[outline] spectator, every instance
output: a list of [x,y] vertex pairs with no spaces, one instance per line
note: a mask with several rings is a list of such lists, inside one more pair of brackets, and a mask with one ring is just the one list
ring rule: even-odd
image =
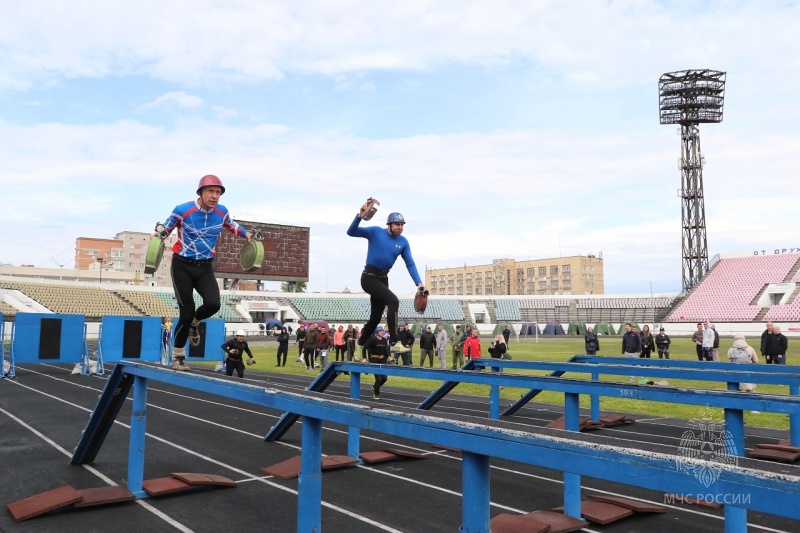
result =
[[357,331],[352,325],[348,325],[347,329],[345,330],[343,338],[344,338],[346,352],[347,354],[347,361],[352,361],[354,357],[355,349],[355,345],[357,338]]
[[[308,329],[305,333],[303,348],[303,356],[306,367],[306,371],[311,371],[311,369],[316,367],[315,363],[316,347],[319,336],[317,329],[316,324],[310,323]],[[298,336],[300,332],[298,329]]]
[[328,351],[331,344],[331,338],[328,331],[325,327],[320,326],[318,329],[319,333],[316,345],[316,355],[318,355],[320,360],[320,373],[327,364]]
[[642,331],[640,335],[642,343],[642,351],[640,355],[641,358],[650,358],[653,349],[654,343],[653,337],[651,333],[648,325],[644,325]]
[[585,335],[585,353],[588,355],[596,355],[600,347],[598,338],[592,327],[589,327]]
[[420,366],[424,366],[426,359],[430,359],[430,367],[433,367],[433,357],[435,349],[436,338],[432,331],[430,326],[426,326],[420,336]]
[[448,341],[448,336],[441,323],[437,324],[436,341],[436,349],[440,364],[440,369],[446,369],[446,352]]
[[[280,332],[277,337],[278,346],[277,355],[277,366],[285,366],[288,353],[288,346],[290,335],[286,327],[282,327]],[[283,357],[281,360],[281,355]]]
[[507,345],[504,338],[502,334],[497,334],[488,351],[491,358],[495,358],[502,359],[503,355],[507,353]]
[[703,360],[702,348],[703,332],[703,323],[697,323],[697,329],[692,336],[692,340],[695,344],[697,357],[699,361]]
[[711,328],[714,334],[714,339],[712,349],[712,361],[719,361],[719,335],[714,325],[712,323]]
[[404,367],[405,366],[411,366],[413,359],[413,348],[416,338],[410,327],[404,323],[400,323],[397,342],[401,344],[405,350],[401,351],[399,350],[395,350],[396,354],[396,361],[397,359],[397,352],[399,352],[399,356],[402,357]]
[[333,341],[334,345],[336,361],[340,361],[340,354],[341,356],[341,361],[345,361],[346,346],[345,339],[345,333],[344,328],[341,324],[334,333],[333,337]]
[[766,359],[768,345],[771,340],[773,334],[773,330],[774,326],[772,321],[766,323],[766,327],[765,331],[761,334],[761,344],[760,348],[761,354]]
[[506,345],[508,344],[511,332],[510,328],[508,323],[506,323],[504,328],[502,331],[502,335],[504,339],[504,341]]
[[298,357],[297,362],[303,362],[304,350],[304,346],[307,332],[304,325],[301,322],[298,326],[298,329],[296,333],[296,344],[298,348]]
[[[735,335],[732,346],[728,351],[728,360],[733,363],[741,364],[758,363],[758,357],[754,349],[748,345],[743,335]],[[739,390],[745,392],[752,392],[756,390],[756,385],[752,383],[739,383]]]
[[656,346],[658,351],[659,359],[669,359],[669,356],[671,340],[669,336],[665,332],[665,328],[661,327],[658,334],[655,339]]
[[[380,325],[375,329],[375,333],[364,345],[369,358],[363,357],[363,362],[367,362],[375,364],[388,364],[387,349],[387,340],[384,336],[384,330]],[[375,381],[372,389],[373,399],[381,400],[380,393],[380,389],[387,380],[387,375],[374,374]]]
[[463,349],[464,342],[462,339],[462,335],[461,326],[457,324],[454,329],[454,332],[451,337],[452,355],[453,358],[452,369],[460,368],[464,364]]
[[788,350],[788,338],[782,334],[779,326],[774,325],[771,337],[768,337],[769,342],[767,347],[766,364],[785,365],[786,363],[786,354]]
[[701,350],[702,360],[709,361],[713,361],[713,356],[712,354],[714,341],[715,337],[714,332],[710,327],[709,322],[705,320],[701,346]]
[[481,358],[481,350],[479,332],[477,327],[471,329],[471,335],[464,341],[463,352],[464,356],[467,361],[473,358]]
[[248,365],[255,363],[252,353],[245,338],[245,331],[241,329],[236,332],[236,336],[220,346],[226,355],[226,374],[231,377],[235,369],[239,378],[243,378],[244,369],[243,354],[247,353],[249,357]]
[[[622,338],[622,356],[628,358],[639,358],[642,348],[641,337],[633,330],[633,326],[629,323],[625,323],[625,333]],[[635,377],[630,375],[629,382],[632,383],[635,381]]]

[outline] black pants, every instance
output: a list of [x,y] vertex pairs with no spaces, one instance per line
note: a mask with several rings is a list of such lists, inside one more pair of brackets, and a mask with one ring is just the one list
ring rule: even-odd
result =
[[[201,263],[191,262],[175,254],[172,261],[171,274],[174,290],[179,310],[179,320],[175,327],[174,340],[174,347],[179,348],[185,347],[189,332],[189,327],[194,319],[201,320],[211,317],[219,311],[221,305],[219,288],[214,273],[211,261]],[[198,292],[203,302],[196,310],[193,296],[194,289]]]
[[389,307],[386,312],[390,338],[393,342],[397,340],[397,319],[399,307],[399,298],[389,289],[388,282],[388,277],[362,273],[361,280],[361,285],[363,290],[370,295],[371,311],[368,322],[364,325],[359,343],[363,345],[372,335],[379,324],[385,308]]
[[385,375],[375,375],[375,383],[373,387],[373,390],[376,395],[380,395],[380,389],[383,384],[385,384],[388,379],[389,378]]
[[355,352],[355,340],[348,340],[346,344],[347,354],[347,360],[351,362],[354,358]]
[[335,345],[335,353],[336,361],[339,361],[341,355],[341,360],[344,361],[346,360],[345,356],[346,352],[346,345]]
[[314,347],[310,347],[304,350],[304,360],[307,368],[313,368],[315,356],[315,351],[316,351]]
[[235,369],[239,378],[243,378],[243,375],[245,366],[242,359],[234,361],[229,357],[226,362],[226,373],[229,377],[233,375]]
[[[277,352],[277,362],[278,366],[285,366],[288,353],[288,343],[284,344],[279,344]],[[281,356],[284,358],[281,360]]]
[[696,344],[696,351],[698,360],[701,361],[705,360],[703,355],[702,348],[700,344]]
[[303,355],[305,339],[302,339],[297,342],[298,350],[298,357],[300,357]]
[[652,350],[649,348],[645,349],[643,349],[640,355],[640,358],[650,358]]

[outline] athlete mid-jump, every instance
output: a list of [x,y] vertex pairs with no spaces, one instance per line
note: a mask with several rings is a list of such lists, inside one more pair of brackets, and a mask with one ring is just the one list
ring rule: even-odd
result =
[[408,241],[402,235],[405,223],[402,214],[395,212],[388,216],[386,229],[377,226],[359,227],[360,222],[369,211],[366,203],[348,228],[347,235],[354,237],[362,237],[368,239],[368,249],[366,263],[361,278],[362,289],[370,295],[371,311],[369,319],[363,328],[359,343],[362,347],[372,335],[379,324],[383,311],[387,307],[387,321],[391,344],[397,343],[397,318],[399,306],[399,298],[389,289],[388,274],[398,257],[402,256],[411,277],[420,290],[424,290],[424,284],[421,280],[413,259]]
[[[185,363],[185,346],[188,339],[194,347],[201,342],[198,327],[201,320],[211,317],[221,308],[220,291],[214,273],[212,264],[215,254],[215,248],[218,237],[223,228],[247,239],[251,240],[251,233],[232,219],[226,207],[218,203],[225,190],[220,179],[213,175],[205,175],[200,181],[197,190],[198,199],[176,206],[164,224],[167,231],[178,230],[178,239],[173,248],[171,272],[174,290],[179,308],[179,319],[174,332],[172,369],[185,371],[190,369]],[[196,309],[193,297],[195,289],[202,299],[202,305]]]

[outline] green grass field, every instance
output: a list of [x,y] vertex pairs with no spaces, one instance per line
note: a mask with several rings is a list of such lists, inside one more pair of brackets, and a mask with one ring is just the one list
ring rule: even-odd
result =
[[[583,337],[568,336],[556,338],[529,339],[515,343],[512,337],[509,349],[515,360],[528,360],[564,362],[574,355],[584,353]],[[700,417],[704,409],[697,406],[603,397],[601,401],[601,410],[650,416],[689,419]],[[258,347],[253,349],[257,363],[247,369],[279,373],[306,374],[304,365],[295,362],[298,348],[290,345],[287,366],[278,368],[276,364],[276,346]],[[789,428],[788,415],[744,412],[746,425],[785,429]],[[672,337],[671,359],[697,360],[694,345],[689,338],[678,338]],[[392,386],[431,392],[441,384],[434,381],[391,377],[388,383]],[[673,380],[669,385],[685,388],[726,390],[725,383],[681,380]],[[601,337],[599,355],[620,356],[621,340],[619,336]],[[461,384],[455,390],[459,393],[487,397],[489,388],[485,386]],[[534,401],[559,405],[564,403],[563,393],[543,392],[536,397]],[[503,388],[501,394],[505,405],[519,398],[527,389]],[[787,395],[789,387],[758,385],[758,393]],[[732,343],[732,338],[722,338],[720,342],[720,360],[727,360],[726,354]],[[627,376],[600,377],[603,381],[628,383]],[[574,373],[567,376],[578,379],[590,379],[591,375]],[[581,405],[588,408],[590,400],[588,396],[581,396]],[[758,339],[748,339],[749,343],[758,351]],[[712,411],[715,417],[723,418],[722,409]],[[547,375],[545,371],[529,371],[529,375]],[[489,343],[489,338],[484,338],[481,343],[485,350]],[[419,363],[416,345],[414,350],[415,364]],[[448,350],[448,368],[451,364],[450,354]],[[337,379],[348,379],[345,375]]]

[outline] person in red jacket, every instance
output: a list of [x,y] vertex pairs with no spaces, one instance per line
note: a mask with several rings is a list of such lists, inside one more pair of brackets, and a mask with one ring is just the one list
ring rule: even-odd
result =
[[479,334],[477,327],[471,329],[471,335],[465,339],[463,350],[464,357],[467,361],[473,358],[477,358],[481,357],[481,350]]

